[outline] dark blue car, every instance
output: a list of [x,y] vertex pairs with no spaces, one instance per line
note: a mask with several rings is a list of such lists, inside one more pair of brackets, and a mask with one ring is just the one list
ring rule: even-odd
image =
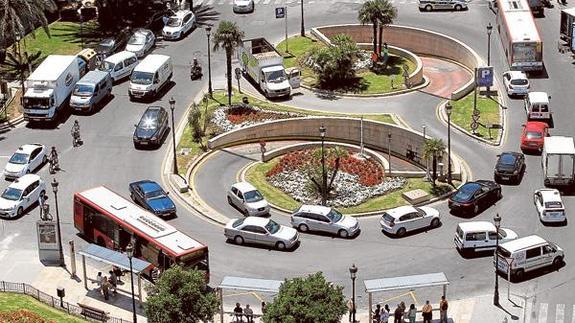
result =
[[176,207],[174,203],[168,195],[157,182],[148,180],[143,180],[129,184],[130,195],[133,201],[158,216],[174,216],[176,213]]
[[461,186],[449,199],[448,204],[449,210],[457,211],[470,212],[473,214],[478,214],[480,210],[484,209],[502,198],[501,186],[494,181],[484,180],[478,180],[474,182],[468,182]]

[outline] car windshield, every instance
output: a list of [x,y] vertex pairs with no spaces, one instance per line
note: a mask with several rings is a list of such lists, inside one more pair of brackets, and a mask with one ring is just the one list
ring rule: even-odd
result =
[[529,131],[528,131],[526,135],[526,138],[529,139],[541,139],[543,136],[541,132]]
[[9,163],[16,164],[27,164],[28,162],[29,155],[24,153],[16,153],[14,154],[13,154],[9,161]]
[[146,130],[150,130],[158,128],[157,127],[157,113],[149,112],[148,110],[141,119],[138,125],[138,128]]
[[233,222],[232,227],[236,228],[237,227],[241,225],[244,221],[243,217],[242,219],[238,219]]
[[169,18],[167,23],[166,25],[170,27],[179,27],[181,25],[181,21],[183,21],[179,18],[174,17],[170,18]]
[[259,191],[256,190],[247,192],[244,194],[244,198],[246,202],[257,202],[263,200],[263,196],[261,195]]
[[130,79],[132,83],[146,85],[152,84],[154,75],[153,73],[137,71],[134,71],[132,74]]
[[516,156],[515,156],[511,154],[502,154],[500,157],[499,163],[505,165],[515,165],[516,160]]
[[473,183],[469,184],[467,184],[460,188],[458,192],[455,195],[453,199],[457,201],[466,201],[471,199],[473,195],[479,188],[479,184]]
[[280,230],[281,226],[277,223],[272,220],[271,219],[265,227],[268,232],[272,234],[274,234]]
[[23,101],[25,107],[38,108],[43,108],[47,109],[49,106],[50,99],[48,98],[39,98],[29,97],[25,97],[24,96]]
[[145,35],[141,34],[135,34],[129,39],[128,44],[133,45],[141,45],[145,44],[146,39]]
[[106,72],[110,72],[114,70],[115,64],[112,63],[107,61],[105,61],[97,68],[100,70]]
[[422,209],[418,207],[415,207],[416,211],[422,216],[425,216],[426,214],[426,212]]
[[563,208],[563,206],[561,202],[557,201],[552,201],[550,202],[545,202],[545,208],[550,209],[559,209]]
[[511,253],[506,249],[500,246],[499,246],[497,250],[497,253],[503,257],[508,258],[512,257],[511,256]]
[[389,214],[388,213],[384,213],[383,215],[383,219],[388,222],[393,223],[395,220],[395,218]]
[[17,189],[15,188],[9,187],[5,189],[2,195],[2,198],[9,200],[15,201],[19,200],[22,193],[22,190]]
[[327,217],[333,222],[337,222],[341,220],[343,216],[340,212],[334,209],[330,209],[332,210],[327,214]]
[[510,83],[513,85],[519,85],[523,86],[528,84],[528,81],[525,79],[512,79]]
[[74,95],[79,96],[91,96],[94,90],[94,86],[93,85],[81,84],[76,84],[74,91]]
[[272,83],[280,83],[286,80],[286,75],[284,70],[277,70],[279,71],[274,71],[266,73],[267,75],[267,80]]
[[161,198],[165,197],[165,193],[161,190],[157,190],[155,191],[147,192],[145,193],[145,197],[148,199],[154,199]]

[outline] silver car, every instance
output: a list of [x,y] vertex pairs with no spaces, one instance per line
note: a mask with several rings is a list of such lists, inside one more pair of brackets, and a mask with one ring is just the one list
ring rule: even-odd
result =
[[468,8],[466,1],[462,0],[419,0],[419,9],[427,11],[438,10],[451,10],[460,11]]
[[259,244],[274,247],[280,250],[290,249],[296,245],[299,241],[299,235],[297,230],[289,227],[283,226],[268,218],[252,217],[250,216],[245,218],[229,220],[224,230],[224,234],[228,239],[233,240],[236,244],[241,245],[245,243]]
[[336,234],[344,239],[355,235],[359,232],[359,224],[356,218],[343,215],[335,209],[329,207],[313,205],[303,205],[291,215],[291,225],[302,232],[314,231],[318,231]]
[[269,214],[270,208],[269,204],[257,189],[248,182],[239,182],[232,185],[230,189],[227,193],[227,200],[229,204],[238,208],[245,216],[265,216]]

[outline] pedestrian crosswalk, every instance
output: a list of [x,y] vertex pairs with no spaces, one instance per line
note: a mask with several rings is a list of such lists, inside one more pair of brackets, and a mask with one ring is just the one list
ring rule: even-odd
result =
[[525,309],[525,318],[524,323],[575,323],[575,304],[559,304],[537,303],[535,304],[528,302]]

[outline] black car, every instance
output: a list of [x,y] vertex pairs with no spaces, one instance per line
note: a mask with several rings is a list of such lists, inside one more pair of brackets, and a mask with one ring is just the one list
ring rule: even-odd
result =
[[449,198],[448,205],[451,211],[471,212],[474,214],[478,214],[480,210],[488,207],[502,197],[501,186],[494,181],[486,180],[479,180],[472,182],[467,182],[462,186]]
[[498,160],[495,166],[494,175],[495,182],[506,181],[520,182],[524,172],[526,166],[524,154],[516,152],[504,152],[498,156]]
[[161,146],[163,140],[169,128],[168,125],[168,113],[162,106],[149,106],[142,116],[138,124],[135,125],[136,128],[133,135],[133,141],[136,148],[143,146]]
[[164,191],[158,183],[150,180],[141,180],[143,181],[134,182],[129,184],[130,195],[133,201],[158,216],[168,216],[175,215],[176,211],[176,207],[173,201],[168,197],[168,193]]
[[105,58],[111,55],[124,49],[130,36],[130,30],[126,29],[119,32],[117,36],[113,37],[106,38],[100,41],[96,47],[95,52],[100,56]]

